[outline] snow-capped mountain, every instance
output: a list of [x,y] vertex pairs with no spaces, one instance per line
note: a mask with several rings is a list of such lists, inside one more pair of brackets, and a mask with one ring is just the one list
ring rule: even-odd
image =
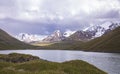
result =
[[84,41],[96,38],[97,37],[103,36],[102,35],[107,33],[112,30],[113,30],[119,26],[120,26],[120,22],[105,22],[100,25],[91,25],[91,26],[84,29],[85,30],[78,31],[73,34],[70,36],[69,35],[69,40],[79,40]]
[[57,42],[63,40],[64,38],[63,34],[59,31],[61,30],[57,30],[53,32],[54,33],[48,36],[41,41],[45,42]]
[[115,22],[108,21],[106,22],[105,22],[99,25],[92,25],[88,27],[83,30],[78,31],[74,31],[68,30],[63,33],[59,30],[54,31],[51,35],[48,36],[34,35],[23,33],[20,34],[16,36],[16,38],[22,41],[27,42],[27,43],[36,41],[49,42],[55,42],[62,41],[65,40],[63,41],[68,40],[66,41],[71,40],[75,40],[79,41],[77,40],[85,41],[93,39],[97,37],[103,36],[102,35],[107,33],[112,30],[113,30],[119,26],[120,26],[120,22],[116,21],[118,22],[113,21]]
[[101,26],[102,25],[98,25],[96,26],[92,26],[88,28],[85,32],[89,32],[93,33],[92,36],[92,37],[96,38],[94,37],[99,37],[105,33],[107,29]]
[[41,35],[35,35],[24,33],[20,33],[19,35],[15,36],[18,40],[28,43],[36,41],[40,41],[47,36]]
[[118,22],[113,22],[109,21],[111,22],[104,22],[103,24],[99,25],[92,26],[87,29],[86,31],[89,31],[94,32],[95,35],[91,36],[94,38],[99,37],[108,32],[109,31],[110,31],[118,27],[119,25],[120,27],[120,23]]
[[93,32],[87,31],[89,32],[85,31],[78,31],[76,32],[70,36],[66,39],[66,40],[70,41],[69,40],[82,41],[86,41],[91,39],[91,37],[95,34]]

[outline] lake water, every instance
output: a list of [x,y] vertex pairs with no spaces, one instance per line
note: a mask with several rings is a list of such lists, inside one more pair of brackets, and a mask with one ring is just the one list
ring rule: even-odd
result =
[[120,74],[120,54],[118,53],[105,53],[89,52],[77,51],[61,50],[0,50],[0,54],[7,54],[15,52],[18,53],[30,54],[36,56],[41,57],[39,58],[44,59],[49,61],[58,62],[62,62],[72,60],[77,60],[75,59],[79,60],[83,60],[86,61],[91,64],[92,64],[102,70],[110,74]]

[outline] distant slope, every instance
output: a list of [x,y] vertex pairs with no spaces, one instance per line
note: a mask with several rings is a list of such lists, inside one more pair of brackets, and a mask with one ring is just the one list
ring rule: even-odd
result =
[[82,46],[83,48],[89,51],[97,51],[110,52],[120,52],[120,27],[119,27],[114,30],[105,35],[103,35],[103,36],[92,40],[86,43]]
[[[48,45],[43,46],[42,47],[40,43],[40,45],[38,43],[37,46],[41,46],[42,48],[47,49],[55,49],[68,50],[72,50],[77,49],[75,48],[82,44],[84,44],[84,42],[80,41],[60,41],[62,42],[51,43],[53,44],[48,43]],[[76,50],[83,49],[79,47],[80,48]]]
[[94,34],[94,33],[87,31],[89,32],[81,31],[76,31],[76,32],[67,38],[66,39],[66,40],[79,41],[87,41],[91,39]]
[[27,48],[31,48],[34,47],[30,45],[22,42],[14,38],[7,33],[1,29],[0,30],[0,49],[21,49],[25,48],[23,49]]

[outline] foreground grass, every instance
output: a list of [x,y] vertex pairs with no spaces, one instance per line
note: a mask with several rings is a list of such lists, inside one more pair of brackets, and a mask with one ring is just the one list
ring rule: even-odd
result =
[[90,64],[86,62],[79,60],[75,60],[61,63],[53,62],[51,62],[43,60],[31,60],[31,61],[19,63],[17,62],[18,63],[8,62],[0,62],[0,74],[108,74],[102,71]]
[[106,73],[89,64],[83,61],[78,60],[72,61],[61,63],[51,62],[45,61],[33,60],[35,61],[31,61],[22,63],[14,63],[0,62],[0,69],[1,67],[0,72],[0,74],[106,74]]

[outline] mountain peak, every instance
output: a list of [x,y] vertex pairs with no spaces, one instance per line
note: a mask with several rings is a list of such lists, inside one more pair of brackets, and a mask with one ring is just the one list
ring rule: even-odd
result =
[[54,31],[52,35],[58,37],[62,36],[62,34],[60,30],[55,30],[57,31]]
[[55,42],[63,40],[64,37],[60,30],[57,30],[53,32],[54,33],[48,36],[41,41],[45,42]]

